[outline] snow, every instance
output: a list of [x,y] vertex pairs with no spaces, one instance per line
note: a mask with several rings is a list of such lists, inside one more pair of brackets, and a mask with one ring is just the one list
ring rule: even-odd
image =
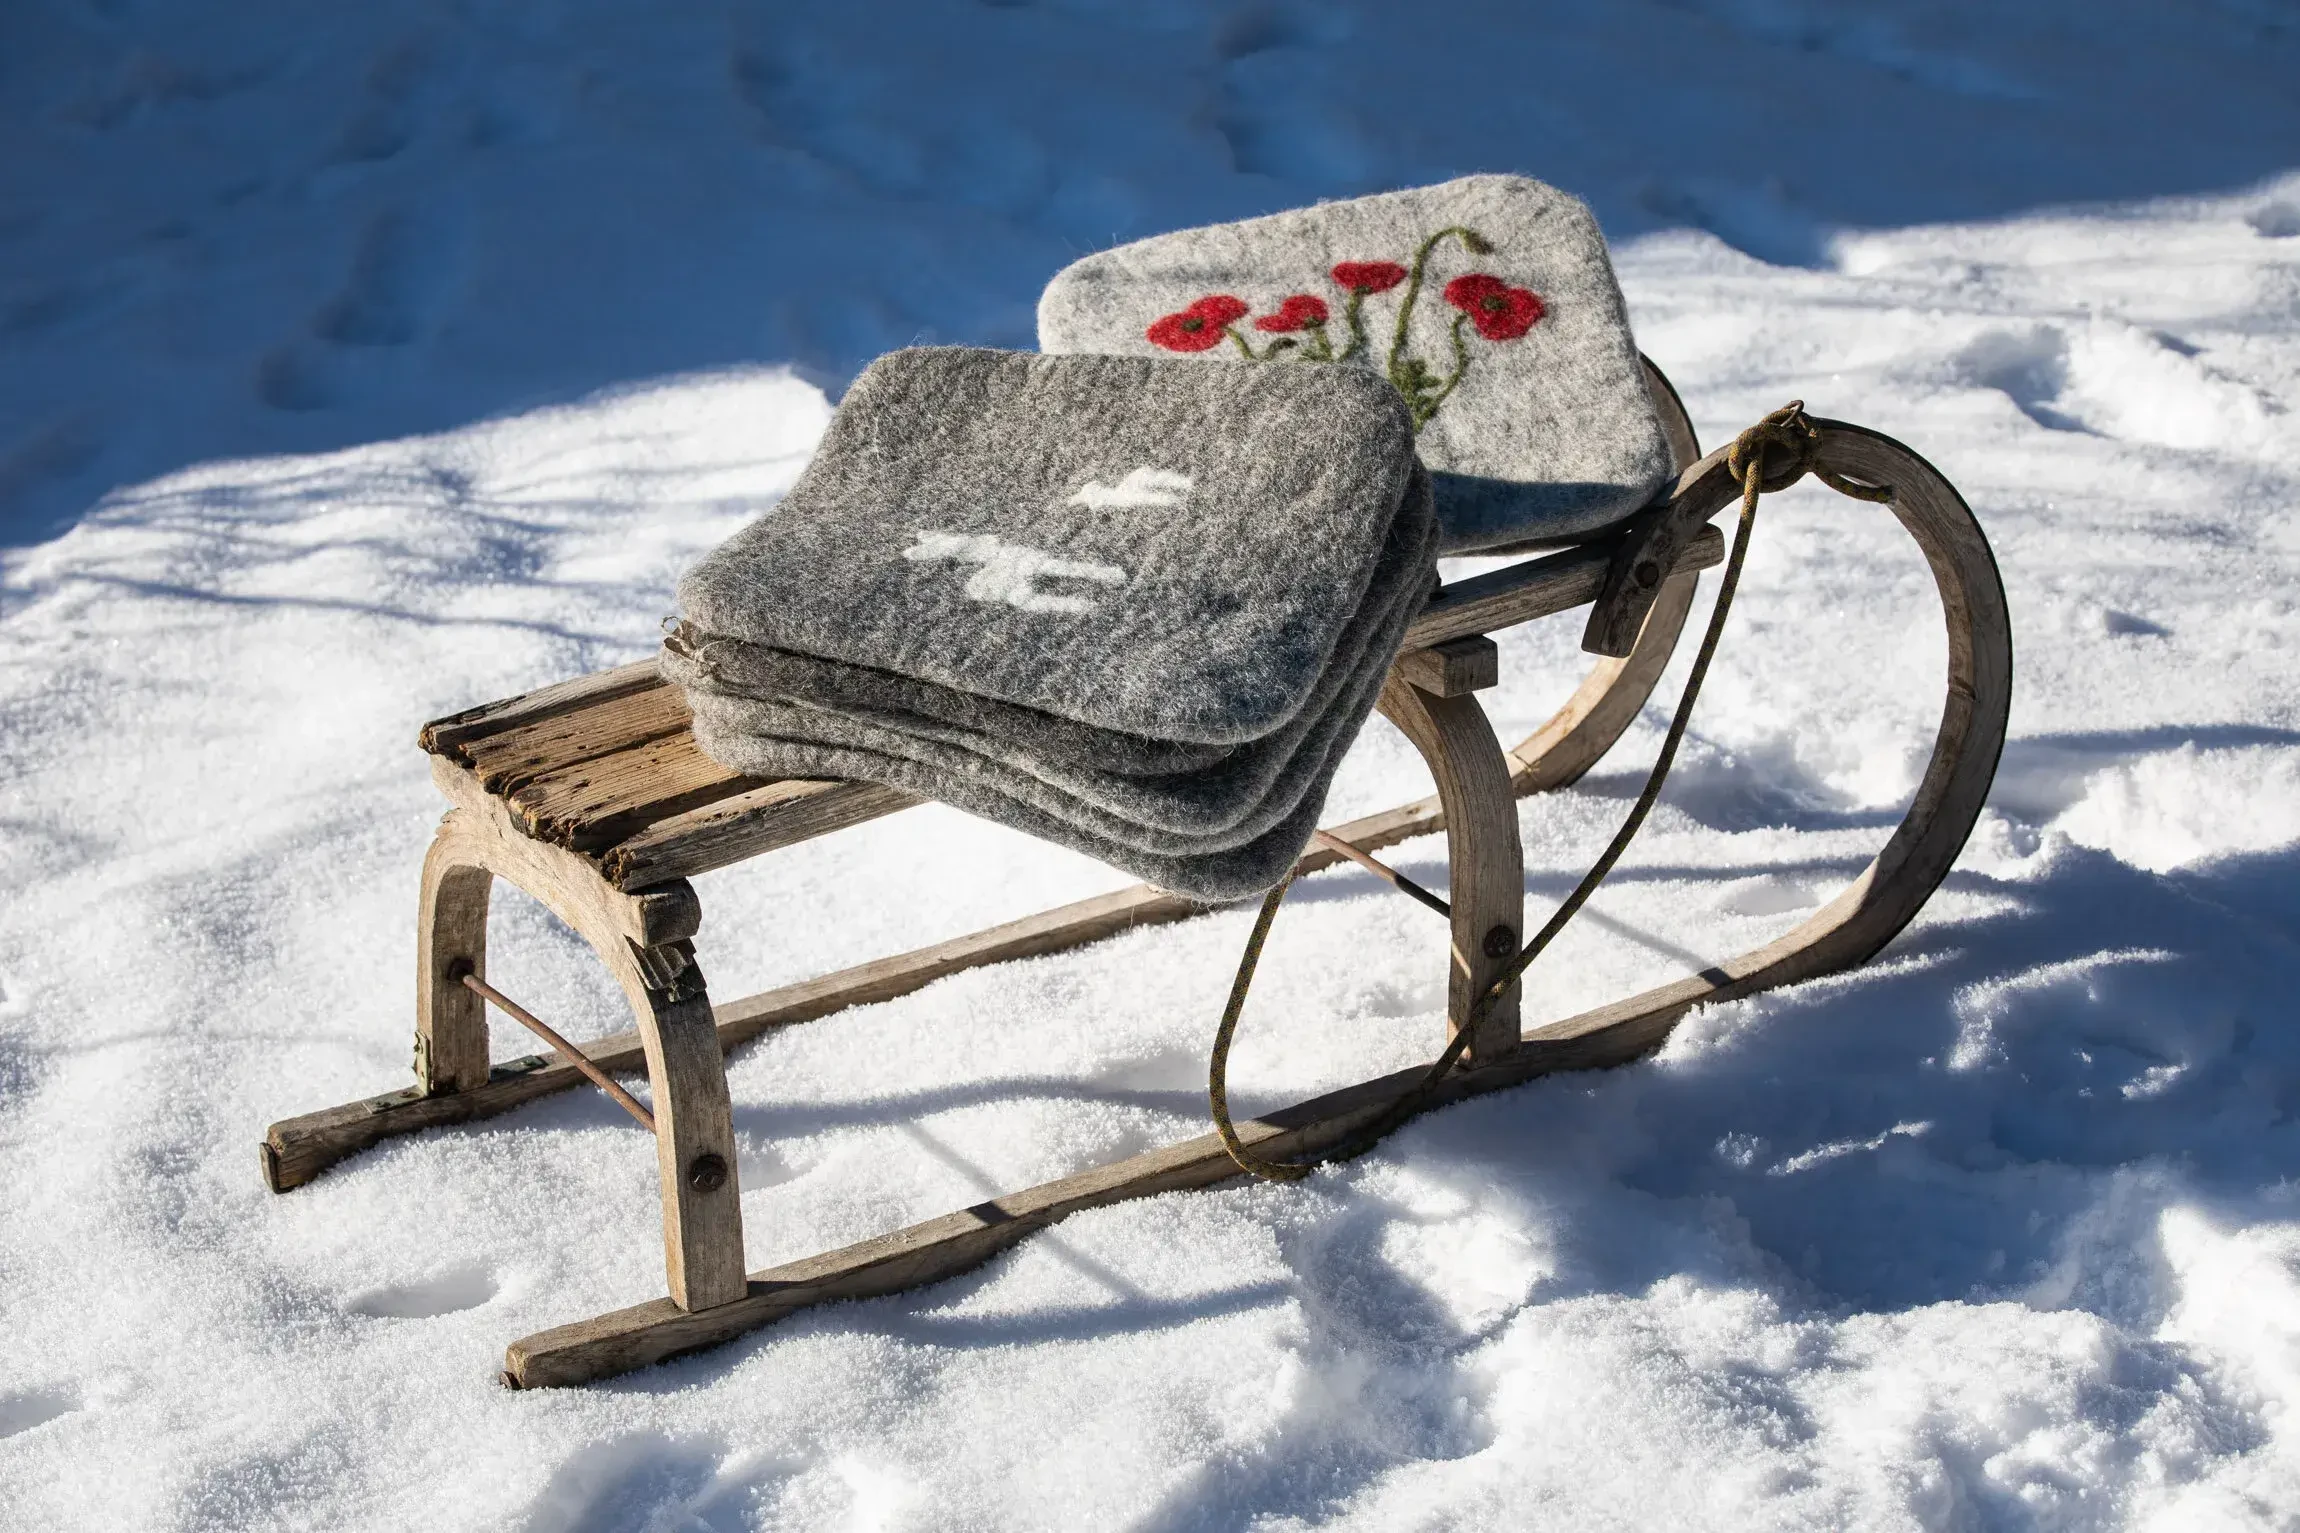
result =
[[[404,0],[321,16],[290,6],[138,17],[44,2],[0,19],[0,832],[0,1525],[115,1528],[2290,1528],[2300,1516],[2300,535],[2300,119],[2291,24],[2272,6],[1807,9],[1780,1],[1462,12],[1442,34],[1348,7],[447,9]],[[588,1092],[377,1149],[280,1198],[254,1172],[263,1124],[404,1080],[417,864],[439,805],[410,736],[422,718],[646,652],[678,571],[789,485],[857,364],[914,337],[1022,344],[1036,287],[1071,252],[1172,225],[1485,167],[1529,169],[1591,197],[1616,239],[1636,326],[1713,442],[1790,397],[1905,438],[1959,484],[1995,543],[2017,627],[2013,738],[1973,843],[1913,928],[1865,970],[1696,1014],[1653,1061],[1464,1103],[1301,1185],[1228,1187],[1083,1214],[958,1281],[798,1317],[703,1356],[582,1391],[505,1393],[492,1376],[506,1340],[661,1291],[651,1155],[613,1105]],[[760,1042],[731,1063],[751,1265],[782,1261],[1203,1129],[1203,1054],[1248,916],[1237,911],[957,978]],[[1765,504],[1743,596],[1670,793],[1624,867],[1534,976],[1529,1011],[1559,1016],[1765,941],[1828,897],[1897,820],[1936,723],[1943,640],[1922,563],[1881,512],[1804,487]],[[1104,867],[931,806],[702,880],[702,963],[723,1000],[1120,885]],[[1344,869],[1307,880],[1280,920],[1232,1067],[1238,1104],[1263,1108],[1427,1057],[1439,1037],[1443,957],[1427,914]],[[509,895],[496,916],[490,976],[577,1037],[621,1028],[620,1002],[564,929]],[[1557,899],[1618,820],[1659,735],[1651,715],[1584,785],[1523,805],[1532,897]],[[1575,622],[1508,634],[1496,727],[1522,737],[1578,679]],[[1344,770],[1334,821],[1427,791],[1409,748],[1377,724]],[[1442,883],[1440,843],[1398,849],[1409,875]]]

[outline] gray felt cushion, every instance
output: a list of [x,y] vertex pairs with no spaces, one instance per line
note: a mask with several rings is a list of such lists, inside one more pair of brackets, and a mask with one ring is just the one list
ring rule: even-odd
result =
[[1045,353],[1220,358],[1272,373],[1344,360],[1391,380],[1413,407],[1419,453],[1435,476],[1442,547],[1447,553],[1588,536],[1643,508],[1670,477],[1668,445],[1644,380],[1617,284],[1595,219],[1577,199],[1529,178],[1479,174],[1450,182],[1149,238],[1080,259],[1054,277],[1039,300],[1039,341]]
[[854,748],[901,759],[1000,794],[1097,838],[1151,853],[1173,855],[1229,850],[1261,836],[1291,815],[1336,750],[1346,748],[1373,702],[1403,630],[1423,604],[1435,548],[1426,478],[1417,474],[1359,612],[1354,615],[1308,704],[1289,723],[1200,770],[1153,776],[1108,772],[1081,763],[1046,760],[1035,732],[1000,734],[870,710],[809,705],[804,699],[761,697],[728,684],[720,663],[729,646],[669,644],[662,661],[665,674],[686,689],[695,710],[697,736],[709,753],[749,773],[805,774],[791,753],[752,745],[745,736],[796,745]]
[[1261,738],[1290,721],[1311,698],[1368,586],[1415,466],[1410,423],[1399,395],[1368,373],[1337,369],[1208,369],[1175,359],[1036,355],[938,347],[897,352],[874,362],[849,391],[808,468],[781,503],[705,558],[679,585],[685,617],[702,634],[834,661],[1152,739],[1230,745]]
[[1319,821],[1328,787],[1347,747],[1335,749],[1311,774],[1297,807],[1276,827],[1245,845],[1211,852],[1161,855],[1106,838],[1005,795],[975,777],[941,772],[906,758],[858,748],[785,741],[747,733],[717,736],[699,713],[695,736],[712,756],[739,770],[763,777],[847,778],[887,783],[943,802],[1096,858],[1163,889],[1209,903],[1241,899],[1272,887],[1292,867]]

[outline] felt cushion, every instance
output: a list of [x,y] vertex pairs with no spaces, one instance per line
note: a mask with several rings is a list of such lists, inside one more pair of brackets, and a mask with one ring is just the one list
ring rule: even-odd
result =
[[[1435,537],[1426,477],[1417,475],[1358,613],[1354,615],[1308,705],[1282,727],[1196,770],[1154,776],[1112,772],[1087,763],[1046,757],[1038,730],[981,731],[937,720],[750,690],[754,678],[729,663],[729,646],[677,635],[665,647],[663,671],[691,697],[698,740],[707,752],[752,775],[817,775],[825,759],[784,748],[809,745],[866,750],[969,781],[1106,841],[1165,856],[1226,850],[1259,837],[1293,813],[1334,750],[1346,748],[1374,701],[1400,637],[1426,597]],[[905,785],[937,779],[913,775]]]
[[1415,464],[1406,412],[1396,394],[1371,376],[1288,369],[1209,370],[1183,361],[923,348],[883,356],[850,389],[809,466],[782,502],[704,559],[679,585],[682,609],[700,632],[924,681],[1107,729],[1160,739],[1234,745],[1286,724],[1307,702],[1368,586]]
[[1185,357],[1248,364],[1240,370],[1278,372],[1346,363],[1391,381],[1411,407],[1419,453],[1434,475],[1444,552],[1587,538],[1645,507],[1671,476],[1667,441],[1647,388],[1603,239],[1588,208],[1567,194],[1525,177],[1479,174],[1450,182],[1153,237],[1086,257],[1059,272],[1040,297],[1039,342],[1045,353]]

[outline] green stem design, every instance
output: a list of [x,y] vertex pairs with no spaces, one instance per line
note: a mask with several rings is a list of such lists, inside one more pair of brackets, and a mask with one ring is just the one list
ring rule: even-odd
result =
[[1293,336],[1281,336],[1274,340],[1261,352],[1257,353],[1243,334],[1234,327],[1226,327],[1224,332],[1247,359],[1258,362],[1271,360],[1281,352],[1294,348],[1298,343]]
[[[1441,380],[1424,361],[1408,354],[1411,319],[1425,280],[1427,264],[1438,243],[1454,237],[1474,256],[1492,254],[1492,242],[1468,226],[1451,226],[1426,237],[1415,250],[1397,315],[1385,367],[1387,379],[1408,404],[1413,430],[1417,435],[1463,381],[1471,361],[1463,330],[1471,316],[1465,312],[1455,315],[1447,331],[1455,366]],[[1349,362],[1371,350],[1363,312],[1367,290],[1351,288],[1342,311],[1349,338],[1338,354],[1325,321],[1302,327],[1310,334],[1306,343],[1296,334],[1280,335],[1259,352],[1236,326],[1224,326],[1224,333],[1245,359],[1264,363],[1296,348],[1301,361],[1321,363]]]
[[1417,427],[1426,417],[1420,412],[1419,395],[1426,391],[1425,374],[1413,377],[1411,384],[1401,366],[1408,341],[1410,320],[1423,283],[1427,260],[1436,245],[1449,237],[1458,237],[1466,250],[1477,255],[1489,254],[1493,247],[1482,235],[1465,226],[1448,226],[1425,239],[1416,251],[1410,267],[1405,295],[1400,304],[1386,370],[1388,377],[1415,408]]
[[1457,366],[1440,389],[1419,401],[1412,401],[1413,424],[1416,434],[1431,419],[1459,384],[1470,364],[1462,329],[1469,319],[1467,312],[1457,314],[1450,326],[1450,337]]
[[1369,345],[1362,318],[1362,309],[1366,293],[1364,289],[1352,288],[1345,305],[1345,316],[1350,338],[1345,348],[1336,360],[1344,362],[1352,360],[1366,351]]

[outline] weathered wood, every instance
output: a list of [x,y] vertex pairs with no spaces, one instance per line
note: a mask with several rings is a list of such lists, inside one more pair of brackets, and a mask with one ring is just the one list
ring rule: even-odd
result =
[[[1892,509],[1926,555],[1941,598],[1950,647],[1946,697],[1932,757],[1907,815],[1879,855],[1841,894],[1781,939],[1697,974],[1527,1033],[1515,1051],[1446,1079],[1432,1105],[1507,1087],[1549,1072],[1621,1064],[1657,1047],[1677,1019],[1694,1008],[1863,963],[1904,927],[1945,875],[1980,812],[2002,746],[2011,693],[2011,637],[2002,589],[1985,537],[1954,490],[1923,459],[1888,439],[1835,422],[1819,421],[1822,460],[1837,472],[1897,490]],[[1083,1208],[1225,1180],[1240,1173],[1215,1136],[1208,1135],[1001,1198],[849,1247],[752,1275],[742,1298],[700,1316],[657,1301],[529,1336],[508,1349],[506,1380],[523,1387],[587,1382],[719,1343],[810,1304],[888,1294],[968,1270],[1028,1234]],[[1343,1142],[1414,1087],[1417,1068],[1354,1086],[1238,1126],[1248,1146],[1274,1158],[1299,1160]]]
[[602,852],[655,822],[763,785],[757,780],[732,771],[704,755],[690,733],[683,731],[536,777],[507,797],[508,805],[531,837],[588,852]]
[[666,685],[624,694],[584,708],[466,742],[459,754],[490,793],[504,796],[545,774],[562,771],[618,751],[689,730],[693,716],[682,691]]
[[673,877],[689,877],[872,820],[915,805],[919,799],[899,789],[870,782],[796,779],[763,784],[719,801],[660,820],[619,842],[600,857],[603,873],[620,887],[639,887]]
[[[1639,714],[1670,660],[1695,595],[1697,571],[1671,575],[1647,612],[1628,657],[1600,657],[1573,695],[1549,720],[1509,752],[1514,790],[1521,796],[1575,784],[1609,750]],[[1646,382],[1669,443],[1673,473],[1680,475],[1702,458],[1698,436],[1678,394],[1660,369],[1641,355]]]
[[512,698],[484,704],[424,724],[419,733],[419,745],[428,752],[455,756],[466,742],[590,707],[612,699],[665,685],[652,658],[558,683]]
[[[1614,545],[1610,542],[1569,548],[1542,558],[1510,565],[1446,585],[1408,627],[1404,648],[1421,649],[1458,637],[1496,632],[1521,623],[1584,605],[1595,599],[1612,558]],[[1683,549],[1670,573],[1690,573],[1723,562],[1725,541],[1714,528],[1704,528]]]
[[1584,630],[1583,649],[1624,662],[1650,627],[1648,620],[1653,606],[1666,600],[1665,589],[1681,538],[1658,546],[1650,536],[1667,514],[1688,474],[1703,458],[1690,417],[1672,384],[1649,358],[1640,357],[1646,382],[1669,444],[1673,471],[1678,480],[1670,499],[1626,528]]
[[[751,1274],[744,1298],[698,1316],[658,1300],[530,1335],[508,1348],[504,1381],[518,1388],[569,1386],[613,1376],[725,1342],[798,1310],[829,1302],[885,1296],[969,1271],[1029,1235],[1077,1212],[1135,1198],[1211,1186],[1243,1175],[1215,1135],[1209,1134],[1091,1169],[868,1240]],[[1270,1158],[1295,1161],[1332,1150],[1381,1118],[1427,1072],[1424,1064],[1235,1124],[1247,1147]],[[1546,1074],[1625,1063],[1655,1048],[1661,1035],[1646,1037],[1609,1007],[1606,1027],[1528,1042],[1488,1066],[1458,1070],[1440,1085],[1429,1105],[1440,1106],[1525,1083]]]
[[1430,648],[1402,653],[1392,666],[1393,676],[1434,697],[1462,696],[1499,684],[1498,646],[1488,637],[1476,635],[1450,640]]
[[1629,654],[1650,606],[1659,598],[1662,582],[1682,567],[1695,542],[1722,537],[1709,523],[1724,503],[1738,495],[1740,487],[1726,462],[1732,446],[1727,443],[1683,472],[1667,504],[1633,521],[1607,568],[1584,632],[1582,648],[1601,655],[1622,656]]
[[[1503,754],[1474,696],[1434,697],[1393,677],[1381,694],[1380,709],[1419,750],[1432,771],[1448,828],[1450,953],[1448,1031],[1462,1027],[1477,1003],[1518,952],[1523,928],[1524,871],[1514,796]],[[1486,1064],[1518,1047],[1519,995],[1515,988],[1481,1018],[1463,1057]]]
[[468,841],[443,825],[425,855],[418,904],[418,949],[414,1070],[418,1092],[426,1096],[478,1089],[490,1076],[488,1029],[481,999],[455,981],[457,970],[484,975],[492,875],[482,861],[468,854]]
[[[1146,885],[1135,885],[916,950],[876,960],[718,1006],[713,1013],[722,1050],[729,1051],[768,1031],[905,995],[941,978],[973,968],[1075,948],[1138,926],[1161,924],[1202,912],[1206,907]],[[531,1055],[494,1066],[485,1084],[450,1095],[427,1096],[405,1089],[273,1123],[266,1134],[264,1160],[266,1183],[276,1193],[302,1185],[336,1162],[397,1135],[483,1119],[582,1084],[585,1077],[557,1056]],[[1441,807],[1434,796],[1341,825],[1335,832],[1360,848],[1376,849],[1444,828]],[[589,1041],[582,1047],[593,1063],[610,1072],[632,1072],[645,1068],[639,1034],[629,1031]],[[1333,852],[1312,849],[1297,864],[1305,875],[1341,861]]]
[[640,890],[620,891],[599,878],[596,866],[576,852],[532,838],[512,820],[503,801],[486,793],[472,774],[443,757],[432,758],[433,782],[458,809],[443,821],[440,835],[455,834],[477,838],[464,854],[530,892],[578,931],[613,930],[640,948],[652,948],[692,936],[700,927],[700,904],[684,881],[668,880]]
[[652,1092],[669,1301],[686,1310],[704,1310],[741,1298],[745,1291],[742,1222],[730,1098],[709,1001],[694,970],[690,946],[684,942],[653,950],[654,964],[629,954],[621,975],[637,1016]]

